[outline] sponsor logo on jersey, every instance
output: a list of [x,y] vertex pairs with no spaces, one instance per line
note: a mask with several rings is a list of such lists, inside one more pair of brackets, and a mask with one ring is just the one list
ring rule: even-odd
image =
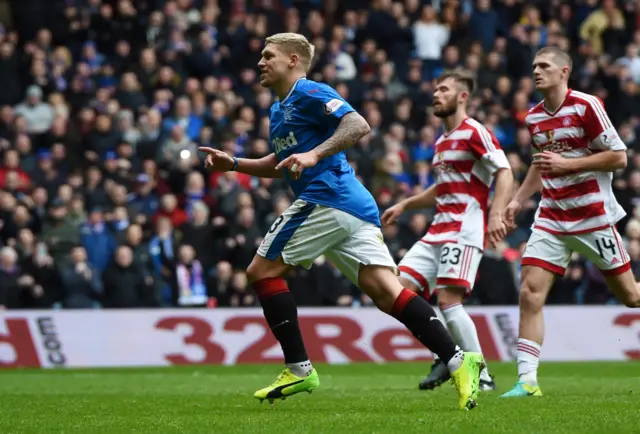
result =
[[544,144],[540,146],[541,150],[555,153],[559,153],[571,150],[571,146],[565,142],[559,141],[554,141],[554,130],[544,131],[544,133],[547,139],[548,143]]
[[324,105],[324,110],[325,114],[329,115],[336,112],[344,103],[342,100],[337,99],[333,99],[329,101]]
[[437,174],[435,175],[440,175],[446,173],[452,173],[456,171],[454,167],[450,164],[447,163],[443,161],[439,162],[433,166],[433,171]]
[[570,151],[572,149],[569,145],[569,144],[561,142],[553,142],[542,146],[542,150],[545,151],[556,153],[561,153],[566,151]]
[[287,137],[277,137],[272,139],[272,144],[274,148],[276,155],[284,150],[289,149],[298,145],[297,140],[293,132],[290,131]]

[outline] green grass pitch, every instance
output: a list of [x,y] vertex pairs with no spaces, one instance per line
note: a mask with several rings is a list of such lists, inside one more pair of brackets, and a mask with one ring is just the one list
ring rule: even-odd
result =
[[318,433],[537,433],[640,433],[640,363],[542,363],[540,378],[545,397],[511,400],[499,399],[498,395],[512,386],[515,381],[515,364],[490,364],[500,390],[480,395],[479,407],[469,412],[457,411],[454,387],[448,384],[433,392],[418,391],[417,384],[430,367],[421,363],[363,364],[335,366],[317,365],[322,385],[311,395],[304,393],[273,404],[260,403],[252,397],[253,392],[273,380],[278,372],[279,366],[207,366],[166,368],[17,371],[0,371],[0,434],[32,433],[248,433],[253,434]]

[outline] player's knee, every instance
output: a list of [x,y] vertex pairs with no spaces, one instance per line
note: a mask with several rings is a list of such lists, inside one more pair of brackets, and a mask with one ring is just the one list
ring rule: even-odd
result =
[[627,307],[632,308],[640,308],[640,285],[636,285],[635,291],[626,293],[622,300],[623,304]]
[[262,272],[261,268],[257,262],[254,257],[254,260],[251,262],[246,271],[247,278],[249,282],[249,283],[253,283],[262,279]]
[[392,311],[396,300],[403,288],[396,277],[390,269],[382,266],[362,266],[359,273],[358,280],[359,286],[372,300],[379,309],[387,313]]
[[416,284],[409,280],[405,278],[400,276],[398,279],[401,285],[405,288],[417,293],[421,291],[421,290]]
[[640,308],[640,282],[636,282],[635,289],[628,301],[630,303],[626,303],[624,304],[628,307],[636,308]]
[[[640,307],[640,283],[636,282],[632,275],[628,272],[628,277],[622,277],[622,282],[608,282],[614,292],[622,295],[618,297],[622,303],[627,307],[634,308]],[[616,286],[622,289],[616,292]]]
[[520,293],[520,305],[522,310],[527,311],[541,311],[545,302],[545,292],[543,286],[537,283],[527,280],[523,280],[523,281]]
[[454,304],[459,304],[463,302],[465,293],[466,293],[466,288],[458,287],[443,287],[437,289],[438,299],[438,304],[441,308],[446,306],[450,306]]
[[265,279],[273,278],[282,276],[284,272],[283,267],[285,265],[280,262],[269,260],[260,256],[256,255],[249,266],[246,271],[247,279],[250,284]]

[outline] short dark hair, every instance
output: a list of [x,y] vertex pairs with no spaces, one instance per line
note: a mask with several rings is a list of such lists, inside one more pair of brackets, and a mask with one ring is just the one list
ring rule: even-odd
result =
[[461,84],[470,92],[468,93],[472,95],[475,90],[475,79],[472,73],[464,69],[460,68],[455,68],[457,69],[446,70],[441,73],[435,81],[437,85],[447,79],[452,79],[456,82]]
[[572,59],[570,55],[560,48],[555,46],[548,46],[542,48],[537,51],[536,56],[548,54],[552,56],[553,61],[558,65],[562,67],[568,66],[571,73],[572,68]]

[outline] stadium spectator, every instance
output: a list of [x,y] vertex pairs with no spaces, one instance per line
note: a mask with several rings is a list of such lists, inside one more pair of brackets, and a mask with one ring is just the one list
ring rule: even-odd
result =
[[183,307],[201,307],[206,305],[208,300],[208,293],[206,283],[206,275],[201,263],[196,257],[195,249],[186,243],[180,246],[178,253],[178,258],[175,271],[175,283],[173,289],[173,305]]
[[97,207],[90,210],[88,220],[81,229],[81,242],[85,249],[88,263],[101,273],[105,270],[114,253],[116,245],[116,241],[114,235],[105,223],[103,213],[101,208]]
[[[525,3],[515,0],[448,1],[390,0],[335,2],[277,0],[236,2],[226,0],[178,1],[32,0],[46,10],[60,10],[63,14],[47,13],[35,21],[19,20],[0,34],[0,222],[0,247],[12,246],[16,259],[4,249],[0,303],[6,308],[118,305],[176,306],[180,300],[178,288],[190,288],[201,306],[254,306],[255,300],[246,287],[244,270],[266,230],[291,201],[291,194],[280,180],[255,179],[241,173],[205,173],[197,146],[212,146],[238,157],[258,158],[270,153],[268,113],[273,96],[257,84],[256,66],[265,36],[280,31],[298,31],[309,37],[318,49],[308,77],[332,84],[368,120],[372,132],[348,152],[348,159],[382,210],[411,193],[422,191],[434,182],[430,164],[442,124],[431,112],[432,79],[447,67],[464,66],[475,73],[479,88],[470,102],[470,115],[482,121],[501,140],[517,180],[521,182],[531,161],[531,138],[522,121],[525,112],[540,100],[530,77],[533,52],[545,45],[558,45],[570,52],[574,62],[571,87],[600,96],[631,157],[627,169],[614,174],[615,194],[628,215],[618,224],[638,279],[638,253],[640,206],[640,31],[638,6],[628,1],[567,1]],[[506,245],[485,253],[471,303],[516,303],[520,248],[528,236],[539,197],[526,202]],[[325,262],[320,261],[310,270],[294,270],[289,281],[301,305],[345,305],[369,303]],[[551,303],[608,303],[611,299],[599,284],[601,276],[578,255],[552,291]],[[148,292],[141,302],[133,289],[116,302],[102,290],[101,271],[116,264],[111,262],[118,245],[131,248],[134,268],[144,274]],[[432,209],[401,219],[399,226],[384,232],[396,260],[430,225]],[[200,265],[180,260],[183,245],[189,245]],[[23,282],[16,298],[14,281]]]
[[155,227],[155,232],[149,243],[149,247],[150,255],[153,266],[153,274],[157,284],[156,289],[158,293],[156,297],[164,303],[170,303],[172,289],[174,285],[173,281],[175,277],[175,257],[178,247],[178,243],[175,237],[174,228],[170,219],[166,217],[159,217],[156,222]]
[[71,250],[72,246],[77,245],[80,241],[80,230],[68,216],[68,209],[60,198],[55,198],[50,202],[48,220],[43,227],[42,232],[42,238],[47,245],[56,264],[60,267],[62,267],[69,263]]
[[70,255],[70,264],[61,269],[62,291],[61,301],[64,308],[79,308],[81,309],[94,308],[98,306],[103,293],[103,287],[100,272],[88,262],[86,249],[81,245],[76,245],[71,248]]
[[128,246],[122,245],[117,248],[111,261],[102,274],[103,294],[102,304],[104,307],[119,308],[126,308],[145,307],[149,306],[153,296],[147,277],[146,271],[141,264],[134,261],[133,250]]
[[29,278],[28,285],[23,289],[22,296],[22,307],[35,308],[49,308],[59,299],[61,282],[60,283],[59,274],[53,259],[48,253],[46,245],[41,242],[36,243],[35,237],[31,231],[27,229],[22,229],[19,234],[17,247],[20,255],[20,263],[21,277]]
[[20,301],[21,282],[24,284],[28,282],[25,276],[21,276],[18,264],[18,256],[13,248],[7,246],[0,249],[0,310],[19,308],[21,304]]
[[258,299],[249,289],[247,277],[245,273],[241,271],[236,271],[233,276],[231,282],[231,289],[229,297],[229,307],[252,307],[259,306]]
[[[36,85],[32,85],[27,90],[25,101],[15,107],[15,116],[24,117],[27,123],[26,131],[30,134],[39,135],[47,132],[51,127],[54,117],[54,113],[50,104],[42,101],[43,95],[42,89]],[[43,62],[34,61],[32,65],[35,70],[36,66],[43,74],[47,74]]]
[[194,248],[196,256],[202,264],[205,269],[208,270],[215,265],[216,259],[216,255],[215,248],[220,246],[215,243],[216,238],[213,223],[210,217],[210,212],[209,208],[204,202],[197,200],[192,203],[190,207],[190,220],[179,227],[181,242]]

